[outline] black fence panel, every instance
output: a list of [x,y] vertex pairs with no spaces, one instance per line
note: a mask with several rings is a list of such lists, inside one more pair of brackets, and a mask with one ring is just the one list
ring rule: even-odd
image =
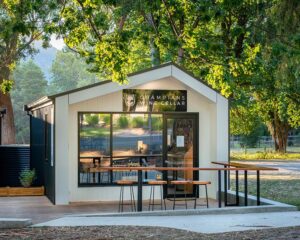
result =
[[7,145],[8,146],[3,145],[5,146],[0,146],[0,187],[11,186],[9,187],[14,187],[21,186],[19,179],[19,176],[21,172],[22,171],[30,168],[30,147],[26,145],[25,146]]

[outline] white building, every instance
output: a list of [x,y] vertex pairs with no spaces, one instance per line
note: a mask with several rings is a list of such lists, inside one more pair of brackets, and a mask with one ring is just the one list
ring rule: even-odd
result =
[[[39,181],[46,187],[46,194],[54,204],[67,204],[71,202],[92,201],[118,201],[120,188],[115,184],[115,180],[135,177],[134,172],[121,172],[103,171],[94,173],[90,170],[96,166],[176,166],[213,167],[212,161],[228,161],[229,149],[229,129],[228,100],[210,87],[173,63],[168,63],[163,65],[138,72],[129,75],[129,82],[126,86],[109,81],[100,82],[89,86],[42,98],[25,106],[25,110],[31,115],[31,164],[37,170]],[[197,178],[213,182],[209,188],[209,197],[216,199],[217,187],[217,173],[212,171],[204,171],[199,173],[185,172],[176,173],[172,172],[164,173],[153,171],[144,176],[145,182],[143,194],[145,199],[149,198],[149,187],[146,179],[184,179]],[[164,189],[164,197],[170,195],[174,189],[170,186]],[[195,194],[194,188],[186,189],[191,196]],[[181,189],[177,189],[176,195],[180,196]]]

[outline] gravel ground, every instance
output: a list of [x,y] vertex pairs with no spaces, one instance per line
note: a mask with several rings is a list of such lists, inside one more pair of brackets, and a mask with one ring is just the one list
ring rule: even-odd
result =
[[154,239],[164,240],[168,239],[177,240],[181,239],[188,240],[195,239],[220,240],[218,239],[227,240],[237,240],[241,239],[246,240],[258,240],[262,239],[267,240],[293,240],[297,239],[300,240],[300,226],[296,227],[256,230],[240,232],[236,232],[217,234],[204,234],[169,228],[124,226],[107,226],[103,227],[60,227],[34,228],[12,229],[0,230],[0,239],[30,239],[34,240],[57,239],[79,239],[92,240],[125,239],[139,240]]

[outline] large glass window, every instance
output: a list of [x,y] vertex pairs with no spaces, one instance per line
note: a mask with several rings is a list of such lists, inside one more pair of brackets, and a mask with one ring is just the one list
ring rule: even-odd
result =
[[97,173],[92,172],[93,168],[100,166],[111,166],[111,158],[110,160],[111,152],[110,140],[111,132],[111,114],[91,113],[80,113],[79,116],[79,183],[82,184],[98,183],[102,181],[104,183],[108,183],[110,179],[109,178],[109,172]]
[[[120,179],[136,179],[136,172],[114,171],[99,171],[96,166],[162,166],[162,146],[163,118],[162,114],[124,113],[79,113],[79,133],[80,131],[79,146],[80,152],[79,159],[79,183],[84,185],[87,184],[111,184]],[[153,171],[145,173],[144,178],[144,182],[148,179],[161,178],[163,174]]]

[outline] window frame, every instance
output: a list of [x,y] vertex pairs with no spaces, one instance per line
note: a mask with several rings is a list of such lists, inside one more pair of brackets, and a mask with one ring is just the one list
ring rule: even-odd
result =
[[[110,183],[80,183],[80,167],[79,169],[80,161],[80,114],[110,114],[110,157],[112,162],[113,152],[113,114],[151,114],[149,115],[156,114],[161,114],[164,123],[166,117],[169,115],[179,115],[177,116],[186,115],[184,116],[194,115],[196,119],[196,133],[195,131],[196,137],[196,145],[199,146],[199,112],[164,112],[160,111],[156,112],[143,111],[139,112],[117,111],[77,111],[77,129],[78,139],[77,146],[78,150],[77,155],[77,174],[78,178],[77,185],[79,188],[84,187],[105,187],[118,186],[117,184],[112,182]],[[162,160],[164,165],[164,160],[166,153],[166,148],[164,139],[165,137],[165,126],[163,122],[162,130]],[[194,160],[195,166],[198,166],[199,162],[199,150],[197,150]],[[137,183],[133,184],[137,186]],[[143,183],[146,185],[149,183]]]

